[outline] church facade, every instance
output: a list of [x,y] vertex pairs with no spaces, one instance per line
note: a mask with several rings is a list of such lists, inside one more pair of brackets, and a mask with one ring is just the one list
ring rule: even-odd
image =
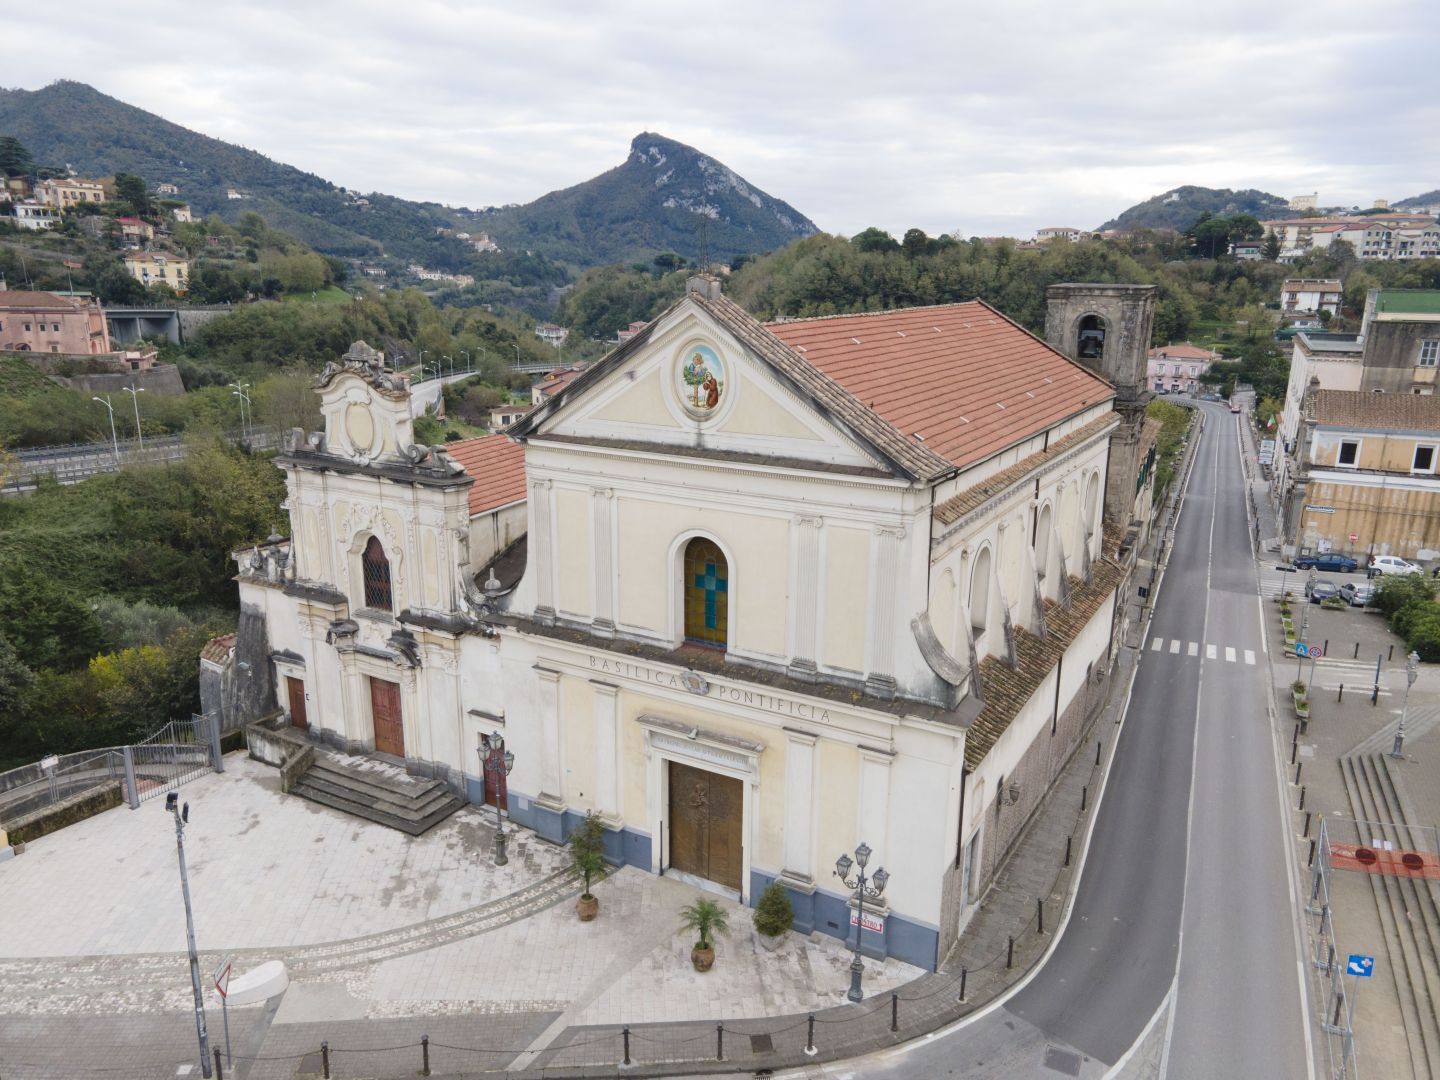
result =
[[[1079,364],[981,303],[759,324],[702,275],[669,310],[500,435],[427,449],[412,442],[406,386],[360,343],[320,378],[324,432],[294,432],[282,456],[292,535],[239,553],[242,617],[233,665],[244,664],[251,712],[272,708],[342,752],[384,754],[476,801],[499,801],[514,822],[559,843],[588,811],[602,816],[610,861],[681,878],[748,903],[776,879],[791,893],[798,930],[861,938],[863,950],[934,968],[953,942],[1009,846],[1086,730],[1102,699],[1120,633],[1124,523],[1147,490],[1144,470],[1127,463],[1117,526],[1113,448],[1126,429],[1106,367],[1133,362],[1114,342]],[[891,874],[883,903],[859,925],[833,865],[863,841]],[[479,739],[498,730],[516,757],[510,777],[485,775]],[[1147,340],[1136,347],[1141,382]]]

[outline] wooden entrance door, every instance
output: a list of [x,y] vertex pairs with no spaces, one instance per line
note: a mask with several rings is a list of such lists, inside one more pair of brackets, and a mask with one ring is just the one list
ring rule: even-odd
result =
[[694,874],[738,891],[741,887],[742,865],[742,785],[740,781],[675,762],[669,762],[670,867]]
[[370,676],[369,680],[376,751],[404,758],[404,738],[399,684]]
[[308,729],[304,684],[303,680],[287,675],[286,680],[288,703],[292,726],[302,730]]

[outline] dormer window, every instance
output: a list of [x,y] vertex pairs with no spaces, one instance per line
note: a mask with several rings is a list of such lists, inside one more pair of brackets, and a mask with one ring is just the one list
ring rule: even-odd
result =
[[366,546],[362,556],[362,566],[365,606],[372,609],[387,611],[393,611],[392,587],[389,561],[378,538],[372,536]]

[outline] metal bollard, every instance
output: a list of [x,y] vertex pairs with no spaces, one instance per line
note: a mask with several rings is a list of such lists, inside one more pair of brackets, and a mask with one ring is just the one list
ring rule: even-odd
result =
[[1342,994],[1338,992],[1335,995],[1335,1006],[1331,1027],[1338,1028],[1342,1010],[1343,1000]]
[[1295,764],[1298,752],[1298,733],[1296,739],[1292,740],[1292,752],[1290,758],[1290,764]]
[[321,1049],[322,1057],[322,1069],[324,1080],[330,1080],[331,1076],[330,1069],[329,1052],[328,1041],[322,1041]]
[[1332,975],[1334,968],[1333,968],[1335,952],[1335,948],[1332,942],[1328,947],[1328,952],[1324,972],[1326,976]]
[[1102,740],[1097,740],[1096,758],[1095,763],[1097,767],[1101,764],[1101,760],[1103,744]]
[[958,999],[962,1003],[966,1001],[966,986],[968,974],[968,969],[963,967],[960,979],[960,991]]
[[[623,1064],[628,1066],[632,1064],[630,1053],[630,1029],[628,1025],[625,1025],[622,1032],[623,1044]],[[812,1028],[812,1043],[813,1041],[813,1014],[811,1018]]]
[[1344,685],[1343,683],[1339,684],[1337,699],[1337,703],[1343,701]]
[[1300,783],[1301,772],[1303,768],[1303,762],[1301,762],[1296,764],[1296,771],[1293,783],[1297,785]]
[[[808,1023],[807,1044],[805,1048],[805,1054],[813,1056],[817,1051],[814,1042],[814,1035],[815,1017],[813,1013],[808,1015]],[[626,1032],[628,1040],[628,1027]]]
[[723,1044],[724,1029],[722,1024],[717,1023],[717,1061],[724,1061]]
[[[1316,851],[1316,841],[1311,839],[1309,853],[1307,861],[1307,868],[1313,867],[1315,853]],[[1316,892],[1318,895],[1318,879],[1317,877]]]
[[1007,961],[1006,966],[1008,970],[1013,967],[1013,960],[1014,944],[1015,940],[1013,935],[1008,937],[1007,956]]
[[1330,656],[1330,651],[1328,639],[1324,639],[1322,655],[1326,656]]
[[1082,786],[1082,797],[1080,809],[1080,812],[1085,812],[1088,798],[1088,786]]
[[1036,902],[1037,910],[1037,922],[1039,934],[1045,935],[1044,918],[1044,903],[1043,899],[1037,898]]
[[1358,640],[1355,644],[1352,659],[1358,659],[1358,652],[1359,644]]
[[1070,864],[1071,858],[1072,836],[1067,836],[1064,861],[1063,865],[1067,868]]
[[428,1034],[422,1034],[421,1038],[422,1060],[422,1068],[421,1075],[426,1077],[431,1076]]
[[1306,788],[1302,784],[1300,791],[1299,800],[1297,810],[1303,811],[1306,797]]
[[1393,655],[1394,647],[1393,642],[1389,647],[1387,662],[1393,661]]
[[1311,812],[1307,811],[1305,817],[1304,830],[1302,834],[1302,838],[1309,839],[1309,834],[1312,816]]
[[214,1047],[214,1067],[217,1080],[224,1080],[224,1076],[222,1060],[222,1053],[219,1047]]
[[891,1000],[891,1020],[890,1029],[893,1033],[898,1031],[898,994],[892,991]]

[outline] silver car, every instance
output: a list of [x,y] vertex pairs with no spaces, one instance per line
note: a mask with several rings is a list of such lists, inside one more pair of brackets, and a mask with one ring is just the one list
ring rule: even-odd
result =
[[1367,583],[1347,582],[1339,588],[1339,596],[1352,606],[1358,606],[1363,607],[1370,603],[1374,595],[1374,587]]

